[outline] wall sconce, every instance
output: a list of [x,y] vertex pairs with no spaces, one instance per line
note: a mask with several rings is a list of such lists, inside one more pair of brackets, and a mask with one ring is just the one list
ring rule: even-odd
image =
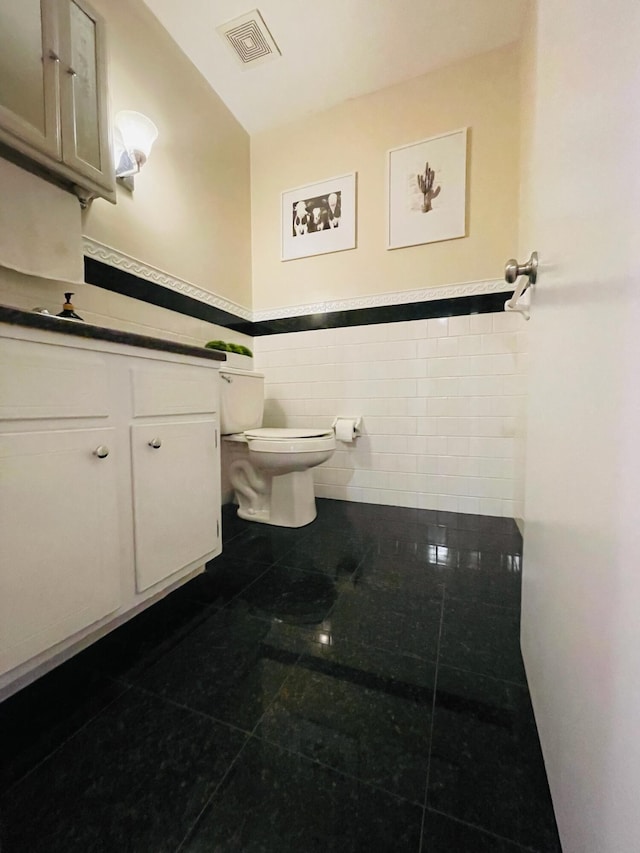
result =
[[148,158],[153,144],[158,135],[157,127],[151,120],[139,112],[131,111],[121,111],[116,114],[114,124],[114,149],[116,166],[115,171],[118,182],[132,192],[134,188],[134,175],[138,173]]

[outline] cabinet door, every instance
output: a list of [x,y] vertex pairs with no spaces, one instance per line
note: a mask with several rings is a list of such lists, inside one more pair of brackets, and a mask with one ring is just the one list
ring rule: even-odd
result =
[[217,553],[220,547],[219,518],[220,514],[219,453],[217,446],[217,423],[213,418],[194,422],[168,422],[151,425],[135,425],[131,428],[136,578],[137,591],[141,592],[191,564],[195,566]]
[[114,178],[111,152],[106,90],[106,46],[104,21],[82,0],[60,0],[59,23],[61,48],[60,89],[62,141],[62,158],[64,163],[75,171],[107,189],[113,190]]
[[14,0],[14,2],[0,2],[0,139],[12,145],[17,139],[56,159],[60,159],[59,104],[58,100],[59,52],[55,0]]
[[100,459],[93,451],[100,446],[108,448],[113,444],[114,429],[104,428],[0,434],[0,672],[7,672],[118,609],[121,603],[115,460],[112,454]]

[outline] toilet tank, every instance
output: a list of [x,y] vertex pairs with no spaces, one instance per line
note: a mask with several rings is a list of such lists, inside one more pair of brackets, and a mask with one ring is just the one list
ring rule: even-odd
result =
[[232,368],[224,367],[220,369],[220,393],[221,397],[220,410],[220,421],[221,435],[240,433],[246,430],[258,428],[262,426],[264,400],[264,374]]

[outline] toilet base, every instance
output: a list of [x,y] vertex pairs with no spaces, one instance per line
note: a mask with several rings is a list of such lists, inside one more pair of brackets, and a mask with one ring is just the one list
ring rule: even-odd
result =
[[246,501],[241,493],[236,490],[236,498],[239,504],[237,515],[245,520],[287,528],[297,528],[305,526],[314,521],[317,516],[312,470],[304,470],[276,476],[271,479],[271,494],[267,506],[253,507]]

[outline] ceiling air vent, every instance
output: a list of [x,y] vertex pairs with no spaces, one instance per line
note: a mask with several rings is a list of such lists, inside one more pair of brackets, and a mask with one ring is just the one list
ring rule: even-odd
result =
[[282,54],[272,37],[259,11],[256,9],[217,27],[216,29],[232,48],[241,65],[245,68],[253,67],[276,58]]

